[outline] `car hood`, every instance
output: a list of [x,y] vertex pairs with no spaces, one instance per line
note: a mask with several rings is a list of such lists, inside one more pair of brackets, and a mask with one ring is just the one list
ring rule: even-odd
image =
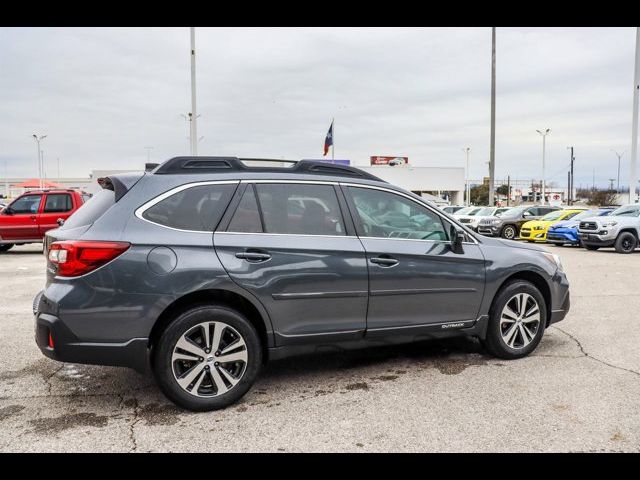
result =
[[569,228],[578,226],[580,222],[580,220],[568,220],[566,221],[561,221],[554,224],[549,228],[555,229],[558,228]]
[[548,252],[548,250],[538,245],[531,243],[505,239],[493,237],[481,237],[481,243],[489,246],[506,247],[517,248],[527,250],[531,250],[539,252]]

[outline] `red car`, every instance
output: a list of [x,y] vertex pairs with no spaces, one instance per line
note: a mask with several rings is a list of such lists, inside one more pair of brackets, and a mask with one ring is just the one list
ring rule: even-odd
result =
[[28,192],[20,196],[0,211],[0,252],[4,252],[16,245],[42,242],[46,232],[59,226],[58,220],[65,220],[83,204],[89,196],[78,191],[58,189],[54,190],[40,190]]

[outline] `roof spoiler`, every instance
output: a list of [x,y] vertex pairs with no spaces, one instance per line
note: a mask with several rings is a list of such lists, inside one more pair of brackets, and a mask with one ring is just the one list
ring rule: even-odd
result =
[[115,202],[119,201],[144,175],[144,172],[135,173],[121,174],[98,178],[97,181],[100,186],[104,189],[114,191],[115,195]]

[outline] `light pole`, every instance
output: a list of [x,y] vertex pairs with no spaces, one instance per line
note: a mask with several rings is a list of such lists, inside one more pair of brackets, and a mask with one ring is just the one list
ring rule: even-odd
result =
[[38,164],[39,189],[43,189],[43,181],[42,177],[43,173],[42,152],[40,146],[40,142],[44,140],[48,135],[43,135],[39,136],[34,133],[32,136],[36,142],[37,146]]
[[550,133],[550,129],[548,127],[544,132],[539,130],[535,130],[543,137],[543,143],[542,166],[542,179],[541,183],[542,205],[546,204],[545,203],[545,167],[546,145],[546,136]]
[[623,156],[625,152],[624,152],[620,154],[615,150],[614,149],[610,149],[618,158],[617,182],[617,186],[616,193],[619,193],[620,189],[620,175],[621,157]]
[[191,111],[192,115],[191,130],[191,148],[193,156],[197,156],[197,143],[198,145],[197,137],[197,118],[198,116],[196,110],[196,71],[195,48],[195,27],[190,27],[191,55],[190,53],[191,61],[191,99],[192,107]]
[[638,115],[640,88],[640,27],[637,27],[636,34],[635,65],[633,92],[632,134],[632,139],[630,165],[629,188],[629,203],[636,203],[636,193],[637,173],[636,169],[638,134]]
[[151,150],[155,147],[149,146],[143,148],[147,150],[147,163],[150,163],[150,154]]
[[495,123],[496,101],[496,27],[492,27],[492,54],[491,77],[491,121],[490,144],[489,178],[489,206],[494,207],[494,186],[495,164]]
[[468,206],[470,205],[470,187],[469,178],[470,180],[469,173],[469,155],[470,149],[470,147],[462,148],[466,155],[465,186],[465,189],[466,201],[465,205]]

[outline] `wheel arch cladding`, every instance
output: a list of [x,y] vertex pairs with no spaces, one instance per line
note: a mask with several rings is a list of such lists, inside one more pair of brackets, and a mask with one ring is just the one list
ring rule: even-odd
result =
[[546,308],[546,325],[548,327],[551,316],[551,310],[552,308],[550,287],[542,275],[532,271],[521,271],[514,273],[505,279],[497,290],[491,305],[491,309],[493,309],[495,300],[499,293],[507,284],[517,280],[523,280],[535,285],[541,293],[544,299]]
[[191,292],[177,299],[165,308],[154,324],[149,337],[149,348],[153,348],[164,331],[171,322],[179,315],[188,309],[201,305],[213,305],[231,308],[243,314],[256,329],[263,349],[263,358],[265,362],[268,357],[269,339],[266,321],[258,310],[251,302],[241,295],[235,292],[219,289],[207,289]]

